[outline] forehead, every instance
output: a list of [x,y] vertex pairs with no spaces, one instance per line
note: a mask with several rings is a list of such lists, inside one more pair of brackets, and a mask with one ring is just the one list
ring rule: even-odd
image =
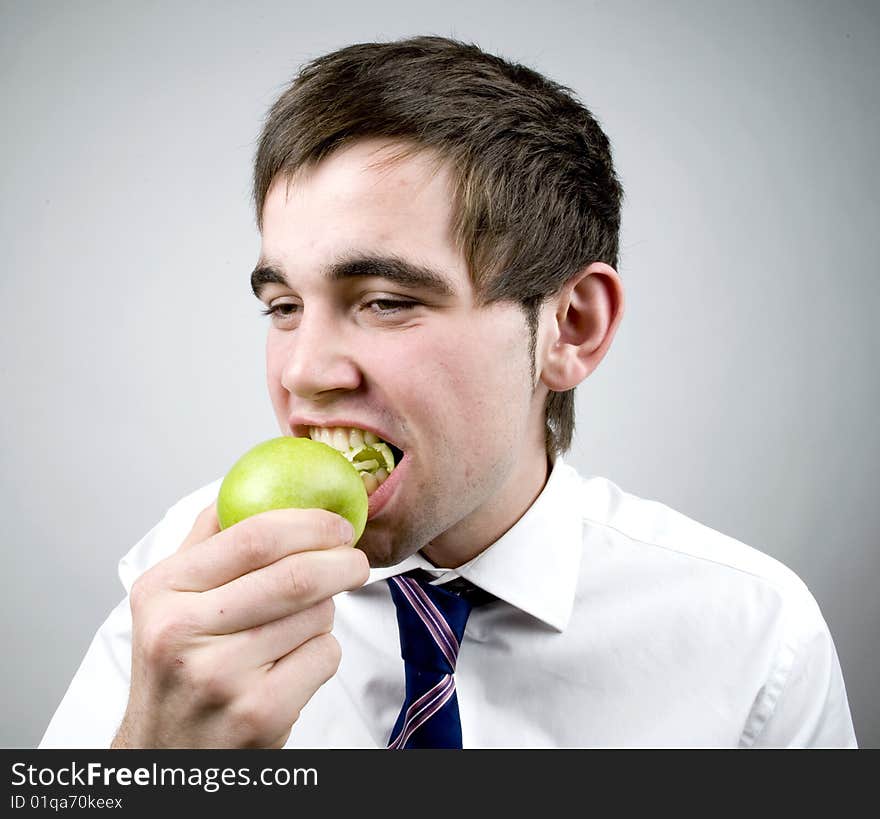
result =
[[448,167],[428,151],[395,160],[402,145],[384,140],[363,140],[334,153],[314,166],[298,170],[292,177],[276,177],[268,191],[263,210],[262,257],[277,262],[290,271],[324,266],[336,259],[361,254],[392,255],[447,272],[452,281],[466,275],[466,262],[452,235],[452,178]]

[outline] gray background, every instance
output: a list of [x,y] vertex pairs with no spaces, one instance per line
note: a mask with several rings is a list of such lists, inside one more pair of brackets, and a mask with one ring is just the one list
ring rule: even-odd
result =
[[247,284],[260,244],[248,199],[254,146],[265,111],[304,60],[349,43],[427,33],[456,36],[528,64],[573,88],[604,124],[626,191],[621,266],[629,307],[611,353],[579,391],[579,427],[571,459],[584,473],[605,475],[632,493],[656,499],[782,560],[801,576],[815,595],[835,637],[861,746],[880,746],[877,651],[878,499],[878,259],[880,255],[878,54],[880,15],[876,2],[702,2],[449,2],[443,12],[410,2],[337,3],[255,2],[0,2],[0,208],[2,391],[0,464],[4,592],[2,596],[3,706],[0,745],[35,746],[99,624],[121,597],[115,563],[179,497],[220,476],[246,447],[277,433],[263,381],[264,322]]

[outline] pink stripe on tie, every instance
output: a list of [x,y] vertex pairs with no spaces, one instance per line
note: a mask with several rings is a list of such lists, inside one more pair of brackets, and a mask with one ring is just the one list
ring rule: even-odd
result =
[[426,608],[437,622],[439,627],[445,636],[450,648],[456,657],[459,650],[459,644],[456,636],[449,625],[446,618],[420,584],[411,578],[406,578],[412,589],[418,596]]
[[404,746],[415,731],[442,709],[456,691],[453,676],[446,674],[437,684],[411,705],[408,710],[399,734],[396,738],[389,742],[388,749],[398,749]]
[[455,668],[459,645],[445,618],[428,596],[412,578],[402,578],[394,577],[390,579],[395,582],[425,626],[441,651],[452,669]]

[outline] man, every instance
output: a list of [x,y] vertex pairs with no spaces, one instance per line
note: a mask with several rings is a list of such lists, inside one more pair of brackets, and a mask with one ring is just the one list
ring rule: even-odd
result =
[[607,139],[592,115],[564,89],[531,71],[450,39],[422,37],[400,42],[351,46],[309,63],[269,112],[255,161],[254,196],[263,248],[251,284],[270,317],[267,342],[267,383],[282,434],[326,439],[344,451],[371,434],[393,446],[399,462],[370,497],[367,529],[354,549],[348,522],[323,510],[275,510],[219,531],[215,503],[219,480],[185,498],[121,561],[119,573],[129,594],[102,626],[43,739],[42,745],[137,747],[305,747],[856,746],[834,642],[812,596],[796,576],[778,562],[656,503],[635,498],[602,478],[583,479],[562,460],[573,433],[573,390],[600,364],[622,319],[625,295],[616,269],[621,196]]

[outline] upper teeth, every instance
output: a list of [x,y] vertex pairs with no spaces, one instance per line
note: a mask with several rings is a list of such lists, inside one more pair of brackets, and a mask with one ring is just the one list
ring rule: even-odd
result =
[[393,453],[389,446],[374,434],[357,428],[334,427],[309,427],[309,435],[312,440],[324,443],[342,452],[360,474],[368,494],[372,494],[386,479],[395,466]]
[[309,435],[312,440],[320,441],[329,445],[342,452],[366,445],[378,443],[380,439],[373,433],[356,428],[334,427],[309,427]]

